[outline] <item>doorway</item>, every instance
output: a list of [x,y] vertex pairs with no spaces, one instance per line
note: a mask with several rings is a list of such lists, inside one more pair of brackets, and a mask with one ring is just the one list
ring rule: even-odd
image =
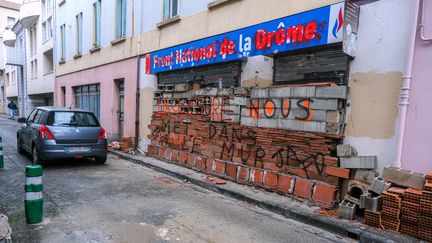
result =
[[119,139],[121,139],[124,135],[124,79],[118,79],[120,80],[115,80],[117,81],[118,95],[119,99],[117,115],[119,127]]

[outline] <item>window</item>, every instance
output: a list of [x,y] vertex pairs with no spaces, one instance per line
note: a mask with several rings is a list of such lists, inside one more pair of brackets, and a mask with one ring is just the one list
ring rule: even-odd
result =
[[61,61],[64,61],[66,54],[66,49],[65,42],[66,44],[65,33],[65,24],[64,24],[60,26],[60,46],[61,54],[60,58],[61,56]]
[[28,124],[29,123],[33,123],[34,122],[34,118],[38,110],[39,109],[34,109],[30,114],[27,119]]
[[9,73],[6,73],[6,77],[5,78],[6,82],[6,86],[7,88],[10,84],[9,81],[10,83],[9,77]]
[[121,39],[119,38],[125,37],[126,33],[126,4],[127,0],[116,0],[116,39]]
[[31,62],[31,79],[36,79],[38,75],[38,66],[37,59],[36,59],[32,61]]
[[93,8],[94,15],[93,24],[93,47],[99,47],[101,43],[100,44],[101,38],[101,0],[98,0],[94,3]]
[[31,56],[33,56],[37,54],[37,37],[36,24],[30,28],[30,50]]
[[43,117],[44,111],[40,110],[39,109],[35,116],[33,122],[36,124],[42,124],[42,120],[41,118]]
[[16,71],[12,71],[11,77],[11,81],[12,85],[16,85]]
[[78,108],[89,111],[93,112],[99,119],[100,115],[100,87],[99,83],[94,85],[90,85],[80,86],[74,88],[75,98],[75,107]]
[[98,121],[95,116],[91,113],[84,112],[68,111],[57,111],[55,112],[51,112],[48,117],[47,121],[47,125],[52,126],[64,126],[69,127],[67,126],[80,127],[96,127],[100,126]]
[[8,28],[12,28],[14,26],[15,22],[15,18],[11,17],[7,17],[7,26]]
[[79,13],[76,17],[76,46],[77,54],[81,54],[82,52],[82,13]]
[[163,16],[163,20],[167,20],[176,16],[179,14],[179,0],[164,0]]

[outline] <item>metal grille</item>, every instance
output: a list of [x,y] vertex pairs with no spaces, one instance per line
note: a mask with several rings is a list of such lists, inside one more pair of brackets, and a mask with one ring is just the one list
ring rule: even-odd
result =
[[348,72],[349,56],[344,53],[341,48],[337,48],[333,49],[315,50],[310,50],[306,52],[286,54],[274,57],[274,83],[279,84],[325,82],[333,82],[339,84],[346,84]]
[[219,79],[222,79],[222,88],[237,87],[239,82],[241,67],[241,62],[231,62],[229,63],[225,63],[213,65],[209,65],[198,67],[167,72],[159,73],[158,76],[158,84],[181,84],[186,83],[190,84],[195,83],[200,83],[204,87],[219,87]]

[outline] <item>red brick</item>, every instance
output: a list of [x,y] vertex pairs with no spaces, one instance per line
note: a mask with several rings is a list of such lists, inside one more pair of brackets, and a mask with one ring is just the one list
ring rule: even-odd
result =
[[333,186],[329,185],[316,183],[314,188],[313,193],[312,199],[319,204],[321,204],[327,207],[332,206],[335,200],[335,195],[337,191],[337,188]]
[[310,181],[311,180],[297,178],[295,184],[294,191],[294,195],[295,195],[302,198],[310,198],[312,195],[312,187],[313,189],[314,182]]
[[329,167],[327,166],[325,170],[326,174],[329,175],[341,178],[348,179],[349,179],[350,171],[349,169],[333,167]]
[[238,166],[237,169],[237,181],[240,183],[247,183],[249,181],[249,177],[250,169],[244,166]]
[[202,155],[210,157],[214,157],[214,153],[212,151],[206,150],[202,150],[201,153]]
[[207,158],[205,164],[205,169],[210,172],[212,171],[214,159],[211,158]]
[[171,161],[174,162],[178,162],[179,152],[180,151],[172,150],[171,157]]
[[164,158],[165,157],[166,149],[165,147],[161,147],[159,150],[159,154],[157,155],[161,158]]
[[226,176],[227,176],[232,179],[235,179],[237,175],[237,165],[230,163],[226,163],[225,172]]
[[283,168],[277,166],[276,163],[272,163],[264,162],[263,165],[265,170],[279,171]]
[[262,185],[263,181],[262,178],[263,180],[263,171],[258,169],[251,169],[250,176],[250,182],[256,185]]
[[147,156],[153,156],[157,154],[158,154],[157,147],[152,145],[149,145],[147,149]]
[[188,153],[181,151],[179,153],[178,160],[180,164],[184,164],[187,163],[188,155]]
[[199,170],[203,170],[205,169],[205,165],[206,159],[205,157],[197,156],[196,157],[195,164],[195,168],[197,168]]
[[426,179],[431,180],[432,180],[432,172],[430,172],[426,174]]
[[295,182],[295,178],[287,175],[279,175],[278,179],[278,183],[277,187],[278,191],[285,193],[292,193]]
[[165,159],[170,161],[171,159],[172,149],[168,148],[167,147],[164,157]]
[[264,171],[263,181],[264,187],[269,189],[273,189],[277,188],[278,180],[278,174],[274,173],[275,172]]
[[220,160],[214,160],[213,166],[212,169],[213,172],[219,175],[224,175],[225,169],[225,165],[226,163]]
[[185,164],[189,167],[194,167],[195,165],[195,163],[196,155],[192,153],[189,153],[188,155],[187,162]]

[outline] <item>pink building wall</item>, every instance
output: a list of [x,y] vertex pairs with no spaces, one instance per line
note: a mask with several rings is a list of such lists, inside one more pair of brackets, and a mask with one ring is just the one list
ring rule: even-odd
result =
[[[72,87],[93,84],[100,84],[100,120],[101,124],[107,132],[108,137],[118,136],[119,131],[119,122],[117,117],[117,113],[119,105],[118,88],[117,84],[114,80],[124,79],[125,88],[124,115],[124,136],[136,137],[137,97],[138,63],[138,57],[129,59],[97,67],[57,77],[56,76],[55,89],[55,105],[64,106],[74,106],[75,102],[75,95]],[[66,95],[66,104],[63,104],[63,98],[62,87],[65,87]]]
[[[411,87],[410,103],[408,107],[406,121],[404,143],[402,153],[402,168],[424,173],[432,171],[432,81],[432,41],[421,41],[419,32],[417,32],[413,65],[413,69]],[[432,1],[425,1],[424,12],[425,33],[428,37],[432,37],[432,5]],[[421,20],[419,17],[419,25]],[[418,28],[417,26],[412,28]]]

